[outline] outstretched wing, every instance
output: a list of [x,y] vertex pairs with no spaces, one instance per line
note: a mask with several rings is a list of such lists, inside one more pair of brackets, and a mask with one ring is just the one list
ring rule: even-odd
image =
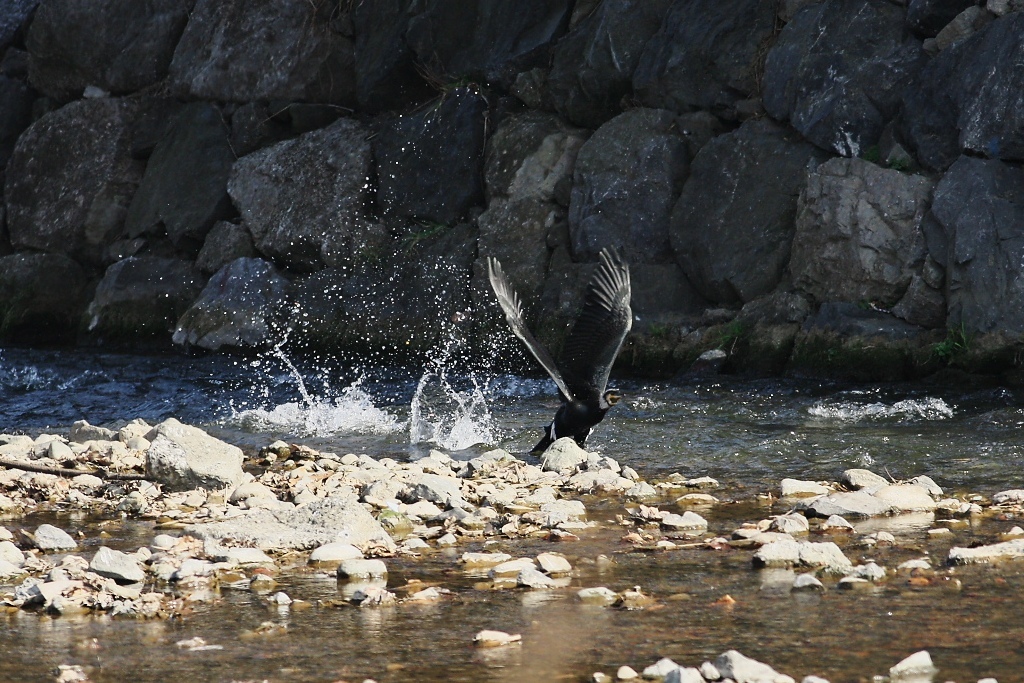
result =
[[614,249],[604,249],[600,254],[601,260],[587,288],[581,312],[563,349],[562,362],[570,388],[579,399],[598,400],[605,392],[611,368],[632,325],[630,273],[628,266]]
[[575,397],[569,390],[554,360],[545,348],[539,343],[526,326],[523,317],[522,305],[517,294],[508,281],[499,261],[492,257],[487,257],[487,264],[489,281],[505,314],[507,322],[515,335],[520,338],[532,354],[552,378],[565,398],[571,401]]

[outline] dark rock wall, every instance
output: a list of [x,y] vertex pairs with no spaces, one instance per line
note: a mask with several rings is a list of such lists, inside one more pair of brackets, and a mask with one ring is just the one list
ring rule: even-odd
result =
[[1024,3],[1017,0],[791,0],[7,0],[0,12],[0,342],[178,345],[191,348],[257,350],[283,339],[328,352],[369,354],[384,363],[417,357],[453,340],[484,355],[505,332],[485,278],[484,258],[497,256],[522,295],[531,325],[558,353],[601,249],[616,246],[632,265],[636,320],[619,365],[639,373],[669,375],[688,368],[705,350],[724,350],[724,371],[829,373],[866,378],[918,377],[948,365],[1013,374],[1024,330]]

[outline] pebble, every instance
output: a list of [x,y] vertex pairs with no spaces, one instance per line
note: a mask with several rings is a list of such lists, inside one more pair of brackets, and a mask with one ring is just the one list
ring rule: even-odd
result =
[[[718,656],[714,663],[720,674],[724,678],[730,678],[737,682],[772,681],[776,683],[783,683],[783,677],[770,666],[750,658],[734,650],[730,650]],[[794,680],[788,677],[789,681]]]
[[43,524],[38,527],[34,534],[34,539],[36,547],[44,551],[67,550],[74,550],[78,548],[78,544],[68,533],[57,527],[47,524]]
[[346,560],[363,559],[363,553],[357,548],[351,544],[343,542],[331,542],[317,548],[311,553],[309,561],[312,564],[328,565],[341,562]]
[[827,487],[812,481],[807,481],[788,478],[781,479],[781,493],[782,497],[808,497],[828,494],[831,490]]
[[429,587],[416,592],[408,596],[407,600],[414,602],[428,602],[440,599],[442,595],[441,591],[435,587]]
[[470,567],[476,567],[496,565],[506,562],[512,559],[511,555],[504,553],[490,553],[464,552],[460,558],[460,562]]
[[20,568],[25,562],[25,556],[23,552],[9,540],[4,540],[0,542],[0,560],[3,560]]
[[558,439],[549,446],[542,456],[541,470],[563,473],[575,471],[580,466],[588,461],[588,453],[577,445],[573,439],[566,437]]
[[401,543],[401,548],[407,551],[412,551],[426,549],[430,548],[429,544],[419,537],[410,537]]
[[820,590],[824,590],[824,586],[820,580],[812,573],[802,573],[797,575],[793,582],[792,590],[799,591]]
[[863,590],[870,589],[873,585],[871,581],[863,578],[852,576],[845,576],[837,583],[837,588],[841,590]]
[[451,533],[445,533],[436,540],[437,546],[452,546],[457,544],[457,538]]
[[5,578],[18,575],[25,574],[28,572],[21,567],[5,559],[0,558],[0,578]]
[[832,514],[826,520],[822,526],[822,530],[853,530],[853,526],[850,522],[840,515]]
[[479,647],[497,647],[509,645],[521,642],[522,638],[521,634],[510,634],[502,631],[490,630],[484,630],[477,633],[473,640],[474,644]]
[[890,484],[891,482],[883,477],[868,470],[864,469],[848,469],[841,474],[840,479],[840,483],[849,488],[854,489],[876,489]]
[[491,568],[489,572],[490,577],[518,575],[524,569],[530,567],[535,567],[535,561],[531,558],[519,558],[500,563]]
[[783,533],[792,534],[800,534],[809,532],[809,521],[804,515],[796,513],[789,513],[789,514],[777,516],[772,521],[771,528]]
[[558,585],[554,580],[534,567],[530,566],[521,570],[517,576],[516,581],[517,585],[535,589],[548,588],[553,588]]
[[934,667],[930,654],[925,650],[921,650],[911,655],[901,661],[889,669],[890,678],[894,680],[907,679],[933,675],[938,670]]
[[577,595],[582,602],[590,604],[610,605],[614,603],[619,597],[617,593],[606,587],[592,587],[590,588],[584,588],[578,591]]
[[349,559],[341,562],[338,567],[336,575],[340,578],[366,578],[383,577],[387,575],[388,571],[384,561],[377,559]]
[[616,673],[616,680],[635,680],[639,675],[635,670],[627,665],[619,666],[619,668]]
[[547,574],[566,574],[572,571],[572,567],[568,560],[563,556],[552,553],[542,553],[537,556],[536,560],[541,570]]
[[716,666],[712,663],[708,661],[704,661],[699,668],[700,673],[707,681],[716,681],[722,678],[721,674]]
[[286,593],[279,591],[270,598],[270,603],[285,606],[289,605],[294,601]]
[[668,513],[663,515],[660,520],[661,525],[669,529],[684,531],[698,531],[702,532],[707,530],[708,524],[707,520],[700,515],[692,511],[687,510],[681,515],[673,513]]
[[930,570],[931,566],[928,560],[923,558],[921,559],[915,559],[906,561],[897,566],[897,571],[907,571],[907,572],[915,570]]
[[886,570],[873,561],[869,561],[863,565],[859,565],[853,568],[854,573],[853,575],[873,582],[877,582],[885,578],[886,574]]

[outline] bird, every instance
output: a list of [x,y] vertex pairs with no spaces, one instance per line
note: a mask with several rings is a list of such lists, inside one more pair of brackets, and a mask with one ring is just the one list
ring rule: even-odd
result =
[[533,449],[534,453],[542,452],[559,437],[571,437],[582,449],[595,426],[602,421],[610,407],[618,403],[623,396],[619,390],[607,386],[612,366],[632,325],[630,269],[615,249],[605,248],[600,253],[600,261],[585,292],[582,308],[564,345],[560,363],[556,363],[549,352],[537,340],[525,324],[521,300],[510,284],[499,261],[493,257],[487,257],[488,278],[513,333],[520,339],[558,387],[562,403],[550,424],[544,427],[544,436]]

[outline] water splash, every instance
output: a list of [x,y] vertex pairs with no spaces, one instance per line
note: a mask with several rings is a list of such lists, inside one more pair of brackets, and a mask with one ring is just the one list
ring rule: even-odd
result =
[[808,413],[814,417],[845,422],[857,422],[865,420],[883,420],[888,419],[911,420],[944,420],[954,417],[954,409],[940,398],[927,397],[922,399],[908,399],[889,404],[878,402],[863,404],[848,402],[829,403],[819,402],[808,408]]
[[484,391],[474,372],[470,372],[464,380],[458,381],[449,376],[449,369],[464,343],[453,328],[445,344],[439,349],[436,355],[428,359],[427,366],[416,387],[410,406],[409,434],[411,443],[430,442],[449,450],[461,450],[477,444],[495,442],[495,423],[490,411]]
[[[404,430],[407,424],[390,413],[377,407],[372,398],[362,387],[366,375],[359,377],[336,396],[332,397],[329,383],[325,382],[326,397],[316,396],[310,391],[302,374],[283,351],[290,332],[289,328],[272,350],[272,354],[286,369],[289,379],[294,382],[302,400],[282,403],[270,408],[257,408],[239,411],[232,406],[232,414],[228,422],[250,431],[281,431],[303,437],[335,435],[341,433],[368,434],[389,434]],[[262,395],[269,399],[269,389],[263,386]]]

